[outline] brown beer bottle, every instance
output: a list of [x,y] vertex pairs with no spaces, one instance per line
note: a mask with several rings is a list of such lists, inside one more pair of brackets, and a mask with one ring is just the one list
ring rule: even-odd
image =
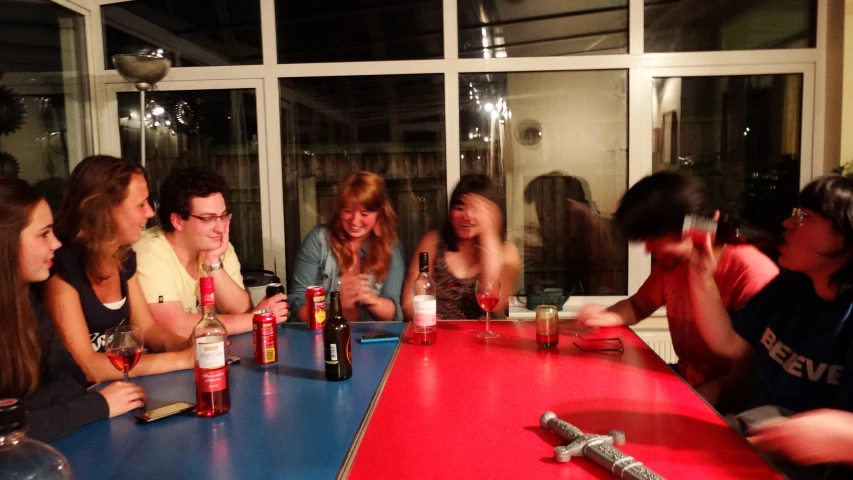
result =
[[325,371],[326,379],[330,381],[337,381],[349,379],[352,375],[351,338],[349,325],[343,316],[339,292],[331,292],[329,296],[329,305],[330,315],[323,328]]

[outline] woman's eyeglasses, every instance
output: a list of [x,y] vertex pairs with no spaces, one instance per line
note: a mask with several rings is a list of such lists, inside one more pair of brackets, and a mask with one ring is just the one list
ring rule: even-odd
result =
[[227,222],[229,220],[233,217],[233,212],[227,212],[220,216],[212,215],[214,216],[204,216],[204,217],[191,214],[188,216],[200,220],[204,224],[208,225],[220,220],[223,222]]

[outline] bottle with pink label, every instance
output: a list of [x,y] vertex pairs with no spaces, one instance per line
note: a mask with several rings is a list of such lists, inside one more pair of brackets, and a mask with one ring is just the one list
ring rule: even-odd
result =
[[429,275],[428,252],[419,252],[419,269],[420,273],[413,283],[414,315],[412,329],[412,342],[421,345],[431,345],[435,343],[437,335],[436,322],[436,285]]

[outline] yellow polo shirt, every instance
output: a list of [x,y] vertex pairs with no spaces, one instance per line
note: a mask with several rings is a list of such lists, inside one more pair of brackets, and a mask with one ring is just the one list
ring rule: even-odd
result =
[[[200,302],[199,281],[191,277],[179,260],[160,227],[152,227],[143,232],[140,241],[133,245],[137,260],[137,275],[148,304],[180,301],[186,313],[200,313]],[[240,264],[233,246],[231,243],[222,257],[223,268],[228,274],[241,288],[245,288],[240,270]],[[202,259],[199,255],[199,272],[203,275],[207,274],[201,269]]]

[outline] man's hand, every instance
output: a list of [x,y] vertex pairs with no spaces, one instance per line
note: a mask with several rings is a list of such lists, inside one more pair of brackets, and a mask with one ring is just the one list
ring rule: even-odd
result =
[[[717,260],[714,255],[713,250],[713,243],[711,233],[706,233],[701,242],[694,242],[693,249],[689,261],[690,267],[689,271],[693,274],[703,274],[712,276],[716,272],[717,264]],[[716,210],[712,218],[718,221],[720,216],[720,212]]]
[[289,312],[286,295],[282,294],[277,294],[266,298],[259,302],[255,310],[267,310],[273,312],[276,318],[276,323],[281,323],[287,320],[287,316]]
[[623,321],[617,314],[610,311],[606,308],[600,305],[589,304],[581,307],[578,317],[578,322],[585,327],[608,327],[625,325]]
[[853,466],[853,457],[850,452],[853,447],[853,413],[838,410],[820,409],[797,414],[786,419],[771,422],[752,431],[748,439],[755,447],[773,456],[804,466],[831,463],[845,463]]
[[203,263],[206,265],[212,265],[221,261],[222,257],[227,250],[229,245],[230,223],[230,219],[225,221],[223,226],[219,244],[216,248],[203,252]]

